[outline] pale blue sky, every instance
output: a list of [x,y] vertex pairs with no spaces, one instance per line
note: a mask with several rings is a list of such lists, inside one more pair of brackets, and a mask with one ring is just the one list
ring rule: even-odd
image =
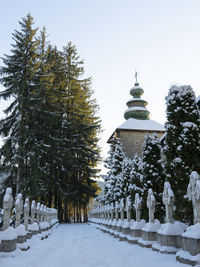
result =
[[[200,0],[59,0],[55,1],[49,0],[9,0],[1,2],[0,31],[1,40],[0,45],[0,56],[9,52],[12,39],[11,33],[18,28],[18,21],[29,13],[34,17],[36,26],[41,27],[45,24],[51,43],[61,48],[70,40],[77,46],[79,54],[85,59],[86,74],[93,77],[93,87],[97,101],[100,106],[100,115],[104,131],[100,145],[103,147],[103,157],[109,147],[104,144],[116,127],[124,122],[123,114],[126,108],[126,101],[130,99],[129,91],[134,83],[134,70],[137,69],[139,73],[139,81],[145,92],[144,97],[149,103],[148,108],[152,114],[151,118],[161,123],[165,122],[165,97],[171,84],[190,84],[195,90],[197,97],[200,93]],[[0,110],[4,109],[1,102]]]

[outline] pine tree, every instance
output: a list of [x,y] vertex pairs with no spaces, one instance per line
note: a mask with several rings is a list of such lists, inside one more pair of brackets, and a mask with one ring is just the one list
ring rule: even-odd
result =
[[2,166],[1,171],[9,173],[5,183],[17,188],[16,191],[20,190],[22,192],[34,195],[37,190],[36,185],[36,181],[33,179],[30,164],[32,137],[30,133],[30,129],[32,121],[32,107],[33,107],[38,86],[38,77],[40,60],[39,59],[38,50],[39,42],[36,38],[37,29],[33,29],[33,18],[29,15],[28,15],[19,22],[22,31],[15,30],[13,37],[14,43],[12,46],[11,55],[5,55],[3,59],[4,66],[0,70],[1,77],[0,82],[6,88],[0,93],[0,97],[6,100],[11,98],[12,102],[5,111],[6,117],[0,121],[0,134],[4,136],[4,143],[1,149]]
[[129,193],[130,193],[129,191],[131,180],[132,165],[132,161],[127,157],[124,157],[122,164],[122,171],[120,177],[121,175],[121,181],[120,186],[121,192],[120,199],[124,199],[125,200],[128,196],[130,197]]
[[[130,175],[131,181],[130,179],[129,191],[130,199],[133,207],[133,206],[135,199],[135,194],[138,193],[141,195],[139,196],[143,196],[143,183],[142,185],[143,179],[142,161],[141,157],[138,156],[138,154],[135,154],[132,163],[132,167]],[[133,208],[134,218],[135,218],[135,212]]]
[[176,205],[175,218],[178,220],[183,220],[187,222],[191,222],[191,207],[189,202],[184,199],[184,195],[186,194],[189,181],[189,176],[192,171],[200,171],[200,166],[199,159],[200,147],[199,143],[200,125],[199,113],[196,102],[196,98],[192,88],[188,85],[180,86],[175,86],[175,85],[170,88],[167,98],[166,96],[167,111],[166,136],[164,151],[166,156],[165,168],[166,178],[170,183],[175,194],[175,207]]
[[115,201],[119,201],[121,198],[122,178],[122,169],[123,161],[125,156],[123,151],[121,142],[119,138],[114,137],[111,142],[111,147],[109,152],[110,154],[107,160],[106,161],[106,165],[109,169],[105,185],[105,191],[104,191],[106,199],[105,202],[108,203],[114,203]]
[[143,207],[143,214],[146,220],[147,218],[148,220],[148,210],[146,206],[146,201],[148,193],[148,189],[150,188],[153,190],[156,200],[156,202],[155,217],[162,221],[164,220],[164,212],[162,200],[162,195],[165,177],[164,176],[162,167],[161,163],[160,150],[161,150],[160,141],[156,134],[151,135],[153,136],[147,135],[145,138],[143,145],[142,159],[143,163],[143,200],[144,198]]
[[15,42],[10,56],[6,54],[3,60],[4,65],[0,70],[1,77],[0,81],[5,88],[0,94],[5,100],[11,98],[12,102],[5,112],[7,116],[0,121],[0,133],[4,138],[4,143],[0,151],[2,165],[0,171],[7,175],[5,185],[12,186],[14,192],[19,190],[30,197],[37,199],[51,206],[58,208],[60,220],[68,221],[73,209],[78,221],[81,221],[81,214],[84,210],[84,220],[87,221],[87,206],[91,198],[96,197],[97,186],[94,178],[98,177],[96,166],[99,160],[98,136],[100,129],[100,121],[97,115],[98,106],[93,98],[93,92],[91,88],[91,78],[83,78],[84,72],[84,63],[78,55],[76,47],[70,43],[61,51],[47,43],[45,29],[41,30],[40,37],[36,36],[37,29],[33,29],[33,18],[29,15],[20,22],[21,31],[15,31],[13,38]]
[[[66,153],[62,155],[62,157],[72,158],[71,167],[67,161],[67,166],[63,166],[63,170],[69,170],[70,175],[66,177],[66,181],[73,179],[72,185],[80,190],[71,190],[72,193],[70,197],[73,198],[75,203],[78,217],[80,217],[80,212],[78,211],[81,207],[85,207],[89,202],[89,198],[94,197],[97,188],[95,181],[91,178],[95,178],[97,170],[94,168],[99,160],[99,149],[97,144],[98,140],[98,134],[100,127],[100,123],[99,119],[95,114],[98,108],[96,101],[92,97],[93,92],[91,89],[91,78],[81,78],[84,73],[83,59],[82,61],[78,55],[76,47],[69,42],[67,46],[64,49],[62,54],[65,77],[66,93],[66,98],[63,103],[64,112],[63,121],[67,123],[68,127],[63,130],[64,135],[67,142],[66,146],[70,146],[70,151],[66,151]],[[63,171],[63,175],[67,176],[64,171]]]

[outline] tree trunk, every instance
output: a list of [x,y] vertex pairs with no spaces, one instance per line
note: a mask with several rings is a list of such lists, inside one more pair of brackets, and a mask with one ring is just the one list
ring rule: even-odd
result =
[[64,221],[65,223],[69,223],[68,212],[68,202],[66,199],[64,202]]
[[50,191],[48,195],[48,207],[50,207],[51,209],[52,203],[52,192]]
[[74,224],[76,221],[76,205],[74,201]]

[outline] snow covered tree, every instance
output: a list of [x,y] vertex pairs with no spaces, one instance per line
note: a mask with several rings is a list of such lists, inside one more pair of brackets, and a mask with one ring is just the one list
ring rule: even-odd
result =
[[122,164],[121,181],[121,185],[120,183],[121,189],[121,194],[120,198],[126,199],[126,197],[130,196],[130,191],[129,191],[131,179],[132,166],[132,162],[128,157],[124,157]]
[[114,137],[111,141],[111,147],[109,151],[109,156],[105,162],[106,162],[106,166],[109,170],[106,178],[105,189],[104,194],[105,192],[105,202],[112,203],[110,202],[115,202],[116,200],[120,200],[121,196],[122,180],[122,167],[125,156],[123,151],[121,142],[119,138]]
[[[142,158],[136,154],[135,153],[132,163],[132,167],[130,175],[130,179],[129,192],[130,198],[132,205],[133,206],[135,199],[135,194],[138,193],[139,193],[141,197],[143,194],[143,189],[142,185],[143,177],[142,162]],[[133,211],[135,214],[134,210],[133,208]],[[135,216],[134,217],[135,219]]]
[[143,163],[143,182],[142,180],[143,188],[143,201],[144,199],[142,210],[143,208],[143,215],[145,219],[148,219],[148,210],[146,206],[146,201],[148,193],[148,189],[150,188],[153,190],[156,200],[155,218],[159,218],[160,221],[163,221],[164,217],[164,210],[162,200],[162,195],[165,178],[163,172],[162,166],[161,164],[160,149],[161,151],[160,141],[156,134],[151,135],[153,136],[147,135],[145,138],[143,145],[142,159]]
[[166,135],[164,151],[166,157],[165,168],[166,178],[170,183],[175,194],[175,203],[176,209],[175,214],[175,218],[179,220],[183,220],[187,222],[191,222],[191,207],[189,202],[184,199],[184,195],[186,194],[189,180],[189,176],[192,171],[200,171],[200,165],[199,159],[200,153],[200,125],[199,112],[197,107],[195,94],[190,85],[179,86],[173,85],[170,89],[167,97],[166,98],[167,110]]

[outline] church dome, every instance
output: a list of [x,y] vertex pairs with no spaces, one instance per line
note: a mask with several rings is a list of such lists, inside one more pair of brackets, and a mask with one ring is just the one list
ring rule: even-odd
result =
[[144,92],[144,91],[137,81],[132,89],[131,87],[130,94],[134,97],[127,102],[128,109],[125,111],[124,116],[127,121],[130,117],[131,118],[142,120],[148,120],[150,117],[150,113],[146,108],[146,107],[148,104],[149,103],[145,100],[141,98],[141,97]]

